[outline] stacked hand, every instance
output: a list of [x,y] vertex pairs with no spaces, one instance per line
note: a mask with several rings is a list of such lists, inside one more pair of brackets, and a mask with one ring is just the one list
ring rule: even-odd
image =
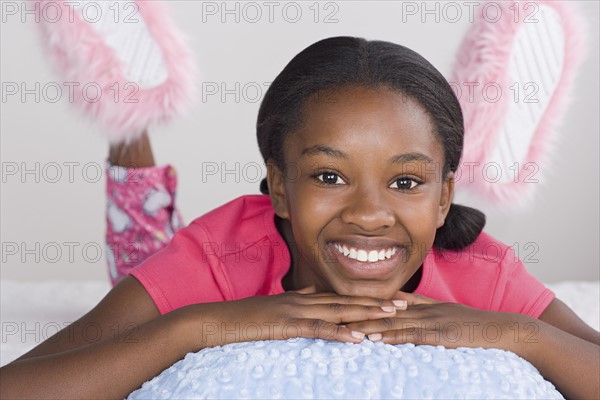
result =
[[538,329],[534,319],[522,314],[495,312],[478,309],[456,303],[442,302],[417,294],[398,292],[393,299],[401,299],[407,301],[407,309],[399,310],[392,316],[368,321],[354,322],[347,325],[349,329],[365,333],[370,340],[393,344],[410,343],[422,345],[441,345],[448,348],[467,347],[499,348],[515,351],[524,344],[536,342],[535,334]]
[[[530,333],[535,333],[535,326],[532,319],[523,315],[485,311],[454,303],[442,302],[416,294],[398,292],[392,300],[338,295],[334,293],[316,293],[312,287],[279,295],[251,297],[231,302],[199,304],[191,307],[201,307],[201,326],[195,325],[200,335],[201,347],[210,347],[229,343],[264,340],[282,340],[297,337],[314,338],[359,343],[367,336],[372,341],[380,341],[390,344],[412,343],[417,344],[440,345],[450,348],[463,347],[474,347],[514,349],[523,343],[522,334],[525,328]],[[530,340],[536,340],[533,334]]]

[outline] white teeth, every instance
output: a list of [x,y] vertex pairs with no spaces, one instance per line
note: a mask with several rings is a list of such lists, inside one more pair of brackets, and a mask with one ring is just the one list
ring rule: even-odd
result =
[[378,261],[379,257],[378,255],[379,255],[378,251],[374,250],[373,250],[368,253],[368,261],[370,262],[374,262]]
[[357,253],[357,260],[363,262],[367,261],[368,260],[368,256],[366,251],[364,250],[358,250]]
[[396,247],[388,248],[390,249],[372,250],[357,249],[350,247],[349,249],[346,245],[342,245],[335,243],[334,246],[337,251],[350,259],[354,259],[363,262],[375,262],[380,261],[391,258],[396,253],[397,249]]
[[352,247],[349,251],[348,257],[353,259],[357,259],[357,251],[353,248]]

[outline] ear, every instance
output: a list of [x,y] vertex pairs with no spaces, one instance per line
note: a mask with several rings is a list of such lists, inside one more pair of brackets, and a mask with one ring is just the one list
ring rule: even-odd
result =
[[454,173],[450,171],[445,178],[442,184],[442,189],[439,202],[437,228],[439,228],[444,225],[446,217],[449,211],[450,207],[452,203],[454,192]]
[[267,177],[270,199],[276,215],[283,219],[289,219],[289,215],[285,189],[285,181],[284,172],[277,166],[270,161],[267,166]]

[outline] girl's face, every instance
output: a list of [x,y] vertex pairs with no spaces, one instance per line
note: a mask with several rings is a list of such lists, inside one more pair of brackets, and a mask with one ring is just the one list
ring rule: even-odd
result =
[[442,177],[444,155],[442,146],[435,137],[430,119],[416,101],[386,88],[377,89],[353,86],[344,88],[327,95],[316,96],[305,105],[302,127],[288,136],[284,145],[285,172],[272,167],[269,174],[271,198],[277,215],[284,220],[283,229],[290,246],[298,252],[291,271],[291,286],[296,289],[314,284],[319,291],[330,291],[347,295],[390,298],[407,283],[419,268],[433,244],[436,229],[443,224],[453,196],[453,181]]

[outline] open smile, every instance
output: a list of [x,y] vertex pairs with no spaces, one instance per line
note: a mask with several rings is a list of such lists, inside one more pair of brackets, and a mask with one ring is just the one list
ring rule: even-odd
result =
[[400,257],[406,253],[405,248],[401,246],[392,246],[388,245],[380,246],[358,246],[340,242],[330,242],[326,247],[331,255],[348,274],[356,278],[366,279],[381,278],[388,275],[398,268]]
[[338,243],[333,243],[334,247],[338,252],[351,259],[357,260],[361,262],[375,262],[380,261],[391,258],[392,256],[396,254],[398,247],[393,247],[377,249],[367,249],[357,248]]

